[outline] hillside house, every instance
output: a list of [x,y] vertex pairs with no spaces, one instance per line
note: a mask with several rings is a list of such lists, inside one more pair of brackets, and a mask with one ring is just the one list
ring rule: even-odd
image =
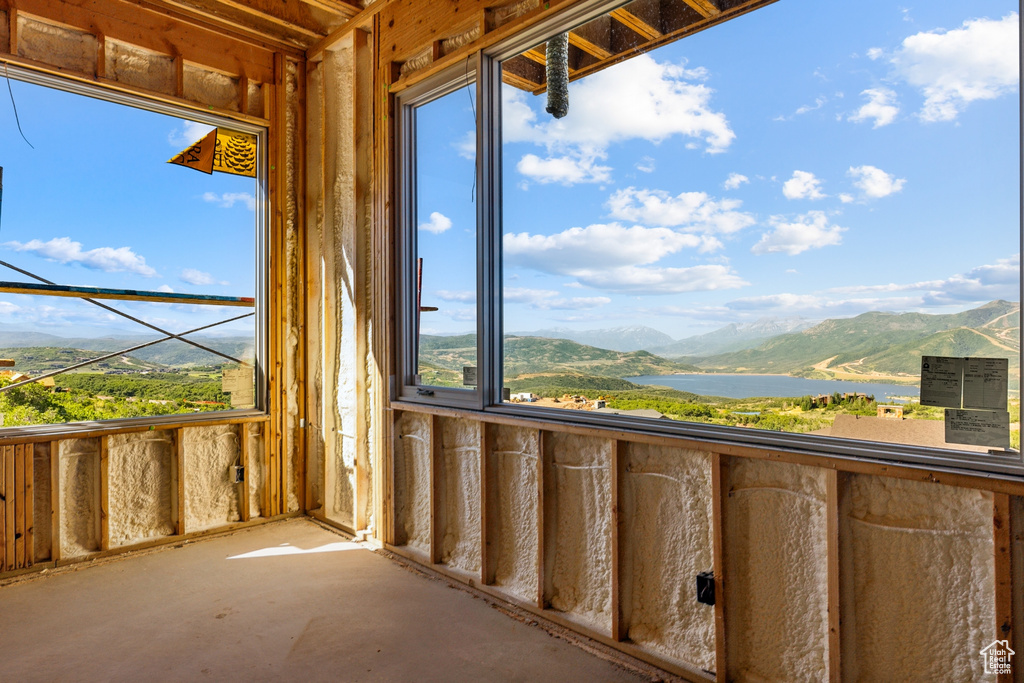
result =
[[[410,221],[416,110],[469,84],[477,125],[479,221],[491,225],[496,206],[494,151],[502,82],[531,93],[547,88],[543,42],[565,34],[569,78],[574,79],[771,6],[773,0],[370,0],[0,0],[0,59],[10,76],[240,129],[260,138],[261,235],[258,306],[262,337],[256,408],[146,419],[0,429],[0,681],[138,679],[358,680],[363,673],[387,680],[638,680],[642,674],[694,681],[1024,680],[1024,665],[998,678],[984,673],[982,649],[994,639],[1024,653],[1024,463],[1016,456],[772,432],[502,404],[495,329],[484,320],[494,299],[481,295],[479,386],[421,386],[410,357],[418,318]],[[713,571],[714,604],[697,601],[696,576]],[[424,576],[458,585],[498,607],[477,612],[464,595]],[[531,634],[541,627],[585,643],[581,651]],[[487,293],[499,277],[482,257],[478,280]],[[482,230],[481,255],[501,240]],[[633,669],[603,667],[617,657]]]

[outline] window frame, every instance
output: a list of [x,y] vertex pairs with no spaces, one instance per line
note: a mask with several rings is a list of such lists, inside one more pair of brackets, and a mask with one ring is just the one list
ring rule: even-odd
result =
[[171,103],[166,101],[11,64],[6,67],[5,76],[27,83],[136,109],[248,133],[257,137],[257,174],[255,179],[254,246],[255,303],[254,308],[254,408],[232,408],[201,413],[181,413],[148,417],[116,418],[94,421],[0,427],[0,438],[37,438],[50,435],[64,437],[142,426],[183,425],[213,421],[249,420],[268,417],[270,390],[267,369],[269,348],[267,304],[270,300],[269,285],[269,179],[268,128],[243,119]]
[[[627,3],[622,0],[594,0],[571,8],[476,53],[477,94],[478,266],[478,402],[453,400],[447,392],[435,390],[431,396],[413,395],[404,383],[395,400],[455,408],[467,408],[502,417],[537,420],[637,434],[685,439],[728,446],[749,447],[845,460],[880,461],[919,467],[940,467],[999,475],[1024,476],[1024,452],[994,451],[987,454],[944,448],[890,443],[828,436],[770,431],[683,421],[665,421],[503,403],[502,217],[501,62],[544,41],[547,37],[589,21]],[[408,115],[403,105],[445,82],[466,73],[453,69],[416,84],[398,95],[397,141],[398,210],[404,217],[399,230],[399,252],[409,247],[402,241],[409,227],[409,189],[402,185],[416,169],[408,166]],[[398,315],[400,363],[408,364],[409,339],[400,337],[409,333],[410,313],[407,304]],[[402,259],[409,256],[404,252],[397,269],[400,283],[408,280],[412,272]],[[1018,238],[1024,244],[1024,230]]]

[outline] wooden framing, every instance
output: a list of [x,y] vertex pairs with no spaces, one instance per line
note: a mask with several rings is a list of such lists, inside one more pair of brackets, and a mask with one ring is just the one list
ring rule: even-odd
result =
[[0,445],[0,573],[29,569],[35,564],[34,532],[34,448],[32,444]]
[[243,481],[239,484],[240,488],[239,505],[240,503],[240,517],[241,521],[246,522],[250,521],[251,512],[250,509],[250,478],[251,474],[249,464],[250,459],[249,454],[249,437],[248,426],[244,423],[238,425],[239,451],[239,463],[243,470]]
[[172,516],[174,520],[176,536],[186,534],[185,493],[185,480],[186,476],[184,438],[184,428],[176,428],[174,432],[174,441],[175,445],[172,472]]
[[100,438],[100,451],[99,464],[100,468],[99,487],[100,499],[99,503],[100,539],[100,551],[106,551],[110,549],[110,526],[109,473],[109,437],[104,436]]
[[715,602],[714,608],[715,618],[716,679],[719,683],[728,681],[728,663],[726,617],[727,579],[724,552],[724,498],[728,496],[728,478],[727,461],[719,453],[714,453],[712,457],[711,483],[712,499],[712,541]]
[[621,493],[620,488],[625,479],[626,466],[625,443],[615,439],[612,443],[610,470],[611,492],[610,498],[611,502],[611,573],[611,636],[614,641],[621,641],[625,639],[629,626],[626,616],[628,610],[624,609],[622,584],[624,580],[624,561],[622,544],[624,519],[621,503]]
[[61,517],[60,513],[61,495],[60,468],[60,441],[49,441],[50,463],[50,503],[51,545],[50,560],[57,563],[61,558]]
[[841,499],[846,476],[832,469],[826,473],[826,533],[827,555],[828,653],[828,668],[829,680],[836,683],[842,679],[841,650],[841,602],[840,521]]
[[441,548],[444,531],[444,503],[442,496],[444,481],[441,416],[434,416],[431,421],[431,428],[429,440],[429,491],[430,527],[429,560],[431,564],[439,564],[441,560]]
[[496,495],[495,477],[491,472],[490,461],[490,426],[482,422],[479,426],[479,479],[478,483],[480,494],[480,555],[481,559],[480,578],[481,585],[488,585],[494,583],[494,568],[491,533],[492,524],[490,518],[497,509],[497,498],[491,494],[492,487]]
[[[997,493],[993,495],[993,540],[995,576],[995,617],[994,640],[1007,640],[1012,645],[1015,641],[1013,603],[1013,570],[1012,553],[1013,521],[1010,495]],[[1013,678],[1012,674],[998,674],[998,682],[1003,683],[1012,683]],[[1020,665],[1013,662],[1015,669]]]

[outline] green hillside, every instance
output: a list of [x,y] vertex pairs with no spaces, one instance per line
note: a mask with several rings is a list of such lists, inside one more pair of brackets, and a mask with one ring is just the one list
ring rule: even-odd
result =
[[[15,348],[0,348],[0,358],[14,359],[16,365],[10,369],[16,372],[34,375],[64,368],[105,354],[101,351],[56,347],[17,347]],[[116,356],[105,361],[83,367],[83,370],[95,372],[111,372],[115,371],[136,372],[164,369],[161,364],[141,359],[134,355]]]

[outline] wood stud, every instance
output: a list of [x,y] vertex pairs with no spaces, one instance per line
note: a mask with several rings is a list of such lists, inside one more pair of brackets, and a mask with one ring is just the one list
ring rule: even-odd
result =
[[834,470],[829,470],[826,474],[826,505],[827,583],[828,667],[829,681],[836,683],[842,679],[841,656],[841,564],[840,559],[841,537],[840,513],[842,509],[841,498],[845,492],[846,476]]
[[[995,580],[995,609],[994,640],[1007,640],[1012,645],[1014,640],[1012,543],[1013,531],[1012,524],[1011,499],[1009,495],[997,493],[993,495],[993,537]],[[1013,674],[998,674],[997,680],[1001,683],[1012,683]]]
[[716,661],[716,680],[722,683],[728,682],[728,666],[726,628],[727,575],[725,571],[724,542],[724,501],[728,494],[728,460],[719,453],[712,453],[712,520],[714,584],[715,588],[715,639]]

